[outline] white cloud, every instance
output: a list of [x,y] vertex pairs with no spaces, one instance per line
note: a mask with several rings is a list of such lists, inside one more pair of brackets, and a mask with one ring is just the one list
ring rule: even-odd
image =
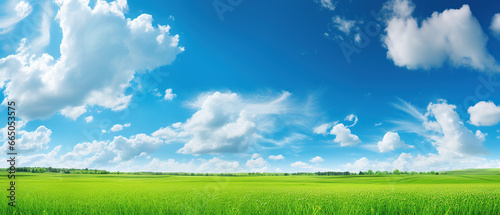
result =
[[438,103],[429,103],[425,114],[421,113],[414,107],[406,102],[405,105],[395,105],[395,107],[410,114],[418,120],[420,124],[403,121],[394,121],[395,123],[400,125],[402,129],[419,134],[431,141],[440,155],[451,157],[459,156],[457,157],[486,154],[487,150],[482,145],[482,141],[476,137],[474,133],[466,127],[460,119],[459,115],[455,110],[456,106],[448,104],[445,100],[439,100]]
[[320,125],[315,128],[314,129],[314,133],[317,134],[321,134],[326,135],[327,133],[327,131],[330,126],[330,124],[326,123],[321,125]]
[[391,169],[397,169],[403,171],[405,171],[412,170],[413,166],[411,163],[412,161],[410,160],[414,158],[413,157],[411,154],[407,153],[401,153],[399,157],[395,160],[392,163],[393,168]]
[[358,136],[351,134],[351,130],[350,129],[345,127],[342,123],[335,125],[330,132],[330,134],[335,135],[336,135],[334,142],[339,143],[341,147],[348,146],[353,146],[361,142]]
[[456,158],[451,158],[431,153],[426,156],[422,155],[413,155],[409,153],[401,153],[398,157],[391,162],[383,161],[370,160],[364,157],[354,162],[353,164],[349,163],[344,166],[344,170],[354,172],[371,170],[391,171],[395,169],[402,171],[432,171],[430,170],[439,171],[473,168],[500,168],[500,160],[491,160],[480,157]]
[[483,133],[479,130],[476,130],[475,137],[476,135],[477,139],[482,140],[480,141],[485,141],[487,134],[488,133]]
[[89,116],[85,118],[85,120],[88,124],[89,123],[93,121],[93,116]]
[[126,161],[131,159],[139,155],[144,152],[148,155],[156,151],[163,143],[163,141],[157,138],[152,137],[144,134],[138,134],[130,138],[126,138],[121,136],[115,137],[113,141],[111,141],[108,148],[117,155],[113,160],[113,162]]
[[384,7],[389,13],[389,17],[383,38],[384,44],[388,50],[387,57],[394,61],[395,65],[412,69],[424,68],[425,69],[441,67],[444,62],[448,62],[452,65],[470,67],[480,70],[500,71],[494,57],[489,54],[486,47],[488,38],[482,30],[480,24],[472,14],[468,5],[464,5],[459,9],[449,9],[442,12],[443,13],[434,12],[431,17],[424,19],[419,26],[417,19],[412,16],[414,6],[409,0],[391,0]]
[[97,141],[81,143],[74,146],[73,151],[67,153],[60,156],[59,161],[62,164],[69,167],[80,166],[107,167],[111,164],[117,165],[134,160],[139,157],[146,157],[156,152],[158,148],[162,146],[164,142],[160,139],[144,134],[138,134],[128,138],[121,136],[117,136],[111,141]]
[[339,16],[336,16],[332,18],[333,25],[340,31],[346,34],[347,35],[349,35],[352,29],[355,27],[356,21],[352,20],[348,20],[344,19]]
[[427,126],[434,130],[437,134],[431,134],[429,137],[433,142],[436,147],[436,149],[440,155],[453,156],[459,156],[472,155],[485,154],[486,152],[482,145],[482,141],[476,138],[476,136],[468,129],[464,126],[463,122],[459,119],[459,115],[453,110],[457,107],[447,104],[444,100],[440,103],[435,104],[431,103],[427,106],[428,115],[433,116],[437,121],[428,121],[423,125],[435,125],[433,126]]
[[101,141],[93,141],[92,143],[88,142],[76,144],[73,148],[73,150],[72,154],[76,156],[85,156],[91,154],[95,154],[99,152],[105,148],[108,145],[107,142]]
[[271,155],[267,158],[269,159],[274,160],[281,160],[286,158],[282,155],[280,154],[278,155]]
[[293,144],[293,143],[302,141],[308,138],[309,137],[300,133],[293,133],[288,136],[284,137],[280,140],[271,139],[265,138],[262,136],[258,135],[258,137],[259,141],[271,143],[277,146],[281,147]]
[[117,132],[123,130],[123,126],[120,124],[115,124],[111,129],[112,132]]
[[153,95],[157,97],[162,97],[161,91],[160,93],[156,87],[153,91]]
[[260,155],[256,153],[255,153],[252,155],[252,159],[256,159],[256,158],[260,157]]
[[16,165],[22,166],[26,166],[47,167],[51,167],[60,166],[57,162],[56,156],[63,146],[59,145],[54,148],[51,152],[44,154],[39,154],[23,156],[24,155],[18,156],[18,162],[20,162]]
[[[62,155],[58,154],[63,146],[56,146],[51,152],[25,156],[19,156],[19,165],[27,166],[69,168],[73,168],[77,166],[80,168],[94,168],[105,169],[111,171],[141,171],[164,172],[190,172],[201,173],[244,172],[237,161],[228,161],[215,157],[209,160],[199,159],[190,161],[186,163],[178,162],[173,159],[168,159],[166,162],[156,158],[145,164],[135,164],[137,159],[150,159],[148,150],[144,150],[146,144],[141,144],[139,139],[150,138],[145,135],[142,137],[133,137],[124,139],[136,141],[139,146],[129,150],[117,149],[108,141],[97,141],[77,144],[72,151]],[[156,144],[150,142],[149,147]],[[128,142],[124,145],[130,146]],[[117,150],[118,154],[113,150]],[[128,154],[123,151],[129,152]]]
[[346,163],[348,164],[344,165],[346,170],[353,172],[364,171],[366,171],[372,168],[373,167],[370,163],[370,161],[365,157],[360,158],[362,159],[356,160],[353,164],[349,163]]
[[332,11],[335,10],[335,6],[333,2],[331,1],[333,0],[320,0],[320,3],[322,7]]
[[238,161],[226,161],[216,157],[214,157],[214,158],[208,161],[202,163],[197,169],[198,172],[239,172],[243,170],[241,168]]
[[500,106],[496,106],[492,101],[487,102],[483,101],[481,101],[476,104],[475,105],[468,108],[468,112],[470,115],[470,123],[477,126],[492,126],[498,124],[500,121]]
[[0,35],[5,34],[11,31],[15,25],[27,17],[32,11],[32,6],[28,3],[26,1],[18,0],[9,0],[0,6],[2,6],[2,13],[4,15],[0,17]]
[[81,115],[85,113],[86,113],[87,110],[86,110],[85,106],[74,107],[68,106],[60,111],[60,112],[62,115],[67,117],[73,120],[75,120]]
[[197,172],[195,171],[197,167],[193,161],[191,161],[187,163],[180,163],[176,161],[173,159],[169,159],[166,161],[161,161],[161,160],[157,158],[153,158],[150,162],[143,167],[144,170],[139,170],[141,171],[162,172]]
[[387,132],[384,136],[382,140],[378,142],[378,148],[381,153],[392,151],[393,151],[398,148],[414,148],[414,146],[405,144],[400,138],[399,134],[396,132]]
[[384,9],[388,11],[393,13],[392,15],[396,17],[410,17],[415,9],[415,5],[410,1],[406,0],[390,0],[392,1],[388,1],[384,6]]
[[54,18],[54,14],[52,1],[48,0],[45,0],[45,1],[41,6],[37,13],[38,14],[34,14],[35,18],[41,16],[41,20],[36,20],[39,21],[40,25],[38,29],[39,35],[37,35],[37,37],[32,39],[32,41],[30,45],[32,53],[33,54],[38,55],[43,53],[43,49],[49,45],[50,41],[50,34],[51,24]]
[[359,44],[361,43],[361,36],[358,32],[356,35],[355,33],[354,40],[357,44]]
[[198,100],[191,105],[199,110],[182,125],[182,131],[190,138],[184,146],[178,150],[179,153],[188,154],[229,153],[246,152],[249,147],[255,144],[256,140],[263,134],[268,133],[274,129],[274,120],[273,116],[286,113],[287,111],[287,99],[291,94],[287,92],[283,92],[278,98],[259,98],[264,101],[256,101],[253,99],[245,100],[235,93],[226,93],[214,92],[216,93],[200,96]]
[[498,13],[493,16],[491,24],[490,29],[493,33],[493,34],[499,38],[500,38],[500,13]]
[[183,139],[181,138],[186,136],[186,132],[182,132],[181,129],[182,123],[175,123],[170,126],[165,127],[161,128],[154,132],[152,134],[153,137],[161,138],[162,139],[167,143],[175,141],[179,141]]
[[317,156],[313,158],[309,161],[311,162],[315,162],[315,163],[319,162],[323,162],[325,160],[319,156]]
[[112,126],[111,131],[113,132],[117,132],[123,130],[124,127],[128,127],[132,124],[129,123],[127,123],[123,125],[119,124],[114,124],[116,125]]
[[238,162],[236,161],[227,161],[220,158],[214,157],[213,159],[207,160],[200,159],[199,161],[192,160],[186,163],[179,162],[173,159],[169,159],[165,161],[163,161],[157,158],[153,158],[149,163],[144,166],[134,166],[130,171],[134,171],[173,172],[178,172],[211,173],[228,173],[241,172],[242,170]]
[[250,172],[265,172],[268,170],[269,166],[268,162],[263,159],[259,154],[255,153],[250,160],[247,160],[246,165],[249,169],[250,167]]
[[93,9],[87,5],[88,1],[66,0],[57,1],[59,8],[56,18],[59,22],[63,36],[60,46],[60,58],[56,59],[48,54],[34,55],[35,49],[26,39],[22,40],[17,53],[0,59],[0,87],[4,88],[5,100],[14,100],[19,103],[18,110],[26,120],[47,118],[59,111],[64,115],[71,118],[77,118],[87,106],[97,105],[117,111],[124,109],[128,106],[132,95],[125,95],[125,90],[129,85],[137,71],[151,70],[157,67],[169,64],[185,49],[178,46],[178,35],[171,36],[167,26],[152,27],[152,17],[145,13],[134,19],[125,18],[124,13],[127,9],[126,1],[120,0],[109,3],[102,1],[98,1]]
[[267,168],[263,169],[263,168],[268,166],[267,160],[266,162],[262,157],[257,157],[259,158],[253,158],[249,160],[247,160],[246,165],[247,167],[251,168],[250,172],[264,172],[261,170],[267,170]]
[[431,153],[424,155],[416,155],[402,154],[403,157],[397,163],[406,165],[416,170],[443,170],[488,167],[498,167],[500,163],[498,160],[491,160],[478,156],[489,153],[482,145],[486,134],[479,131],[473,132],[465,127],[459,116],[455,111],[456,106],[448,104],[443,100],[439,100],[437,104],[430,103],[425,114],[421,113],[414,107],[408,103],[404,103],[404,105],[395,105],[395,107],[404,111],[416,118],[419,122],[415,123],[404,121],[393,121],[402,127],[399,128],[416,133],[424,137],[431,142],[438,154]]
[[472,168],[500,168],[500,160],[489,159],[479,156],[487,153],[482,144],[487,134],[483,133],[477,129],[475,133],[465,127],[455,110],[456,106],[448,104],[445,100],[439,100],[439,103],[430,103],[427,107],[427,111],[423,113],[413,106],[405,102],[401,105],[396,104],[395,107],[409,114],[419,121],[416,123],[405,121],[392,121],[401,126],[400,129],[416,133],[424,137],[432,143],[437,153],[429,153],[425,155],[413,155],[409,153],[403,153],[396,159],[391,162],[371,161],[364,157],[360,159],[353,164],[349,163],[344,166],[348,171],[365,171],[369,169],[386,170],[390,170],[397,169],[406,171],[410,170],[421,171],[428,171],[433,170],[437,171],[448,170]]
[[356,115],[352,114],[349,115],[344,118],[344,121],[349,121],[354,123],[346,127],[352,127],[356,125],[358,121],[358,117]]
[[172,93],[172,89],[168,88],[170,89],[165,90],[165,94],[163,98],[163,100],[168,101],[172,101],[176,96],[177,95]]
[[[34,131],[29,132],[22,130],[16,133],[18,138],[20,138],[16,140],[15,150],[16,152],[24,154],[36,152],[42,149],[48,149],[48,144],[52,138],[50,138],[52,131],[44,126],[40,126]],[[3,151],[9,151],[9,144],[7,139],[2,147]],[[4,139],[9,136],[4,133]],[[8,131],[5,129],[1,129],[5,132]]]
[[292,162],[291,167],[306,168],[304,169],[308,168],[312,168],[313,167],[308,164],[300,161],[298,161],[293,163]]

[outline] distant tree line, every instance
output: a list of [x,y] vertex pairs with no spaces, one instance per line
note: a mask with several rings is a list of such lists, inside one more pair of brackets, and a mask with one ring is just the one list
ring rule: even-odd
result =
[[351,173],[347,171],[343,172],[317,172],[314,174],[319,175],[325,175],[329,176],[334,175],[334,176],[339,175],[351,175]]
[[21,172],[42,173],[49,172],[56,173],[77,174],[109,174],[112,173],[106,170],[89,169],[87,168],[83,169],[67,168],[63,168],[43,167],[17,167],[15,172]]
[[[360,173],[340,172],[317,172],[314,174],[319,175],[437,175],[441,174],[439,172],[433,171],[424,172],[408,171],[400,171],[396,169],[391,172],[389,171],[377,171],[369,170],[364,172],[362,171],[358,172]],[[442,174],[447,174],[445,173],[441,173]]]
[[[361,171],[357,173],[352,173],[347,171],[341,172],[330,171],[326,172],[317,172],[313,173],[309,172],[285,173],[259,173],[255,172],[243,173],[196,173],[174,172],[119,172],[121,171],[112,172],[105,170],[92,169],[84,168],[86,169],[66,168],[40,167],[17,167],[15,171],[19,172],[42,173],[49,172],[53,173],[74,174],[116,174],[139,175],[166,175],[189,176],[246,176],[244,175],[253,176],[278,176],[301,175],[307,175],[330,176],[353,175],[432,175],[447,174],[446,172],[442,173],[434,171],[423,172],[409,171],[400,171],[396,169],[392,171],[375,171],[371,170],[365,171]],[[7,168],[6,171],[10,171]]]

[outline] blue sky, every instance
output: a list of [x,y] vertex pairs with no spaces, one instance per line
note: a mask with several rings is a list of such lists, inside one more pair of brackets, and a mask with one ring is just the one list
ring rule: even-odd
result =
[[16,100],[21,121],[18,136],[19,165],[88,168],[128,171],[244,172],[249,171],[267,172],[391,170],[395,169],[420,171],[490,167],[500,167],[500,87],[499,74],[500,19],[498,3],[459,1],[356,1],[312,0],[284,4],[278,1],[227,1],[219,0],[202,2],[170,1],[80,1],[71,0],[43,1],[9,0],[1,5],[0,32],[0,85],[4,101]]

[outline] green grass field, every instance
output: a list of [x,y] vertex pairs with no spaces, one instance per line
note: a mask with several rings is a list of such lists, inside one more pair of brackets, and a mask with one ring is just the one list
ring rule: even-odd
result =
[[[25,173],[18,176],[16,191],[16,209],[7,206],[8,199],[4,196],[0,208],[0,214],[500,214],[500,176],[493,174],[482,174],[476,171],[476,175],[454,175],[358,176],[250,176],[228,177],[204,176],[104,175],[55,174],[51,173],[35,174]],[[7,197],[7,177],[2,176],[0,186]]]

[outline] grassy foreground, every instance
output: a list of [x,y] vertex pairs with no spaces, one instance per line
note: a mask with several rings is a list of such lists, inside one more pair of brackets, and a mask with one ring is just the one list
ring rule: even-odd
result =
[[[488,175],[433,175],[379,176],[254,176],[228,177],[204,176],[106,175],[86,175],[46,173],[40,174],[25,173],[18,176],[16,191],[16,208],[8,207],[8,199],[4,196],[0,206],[0,214],[500,214],[500,176],[494,174]],[[0,188],[6,197],[8,182],[7,177],[1,177]]]

